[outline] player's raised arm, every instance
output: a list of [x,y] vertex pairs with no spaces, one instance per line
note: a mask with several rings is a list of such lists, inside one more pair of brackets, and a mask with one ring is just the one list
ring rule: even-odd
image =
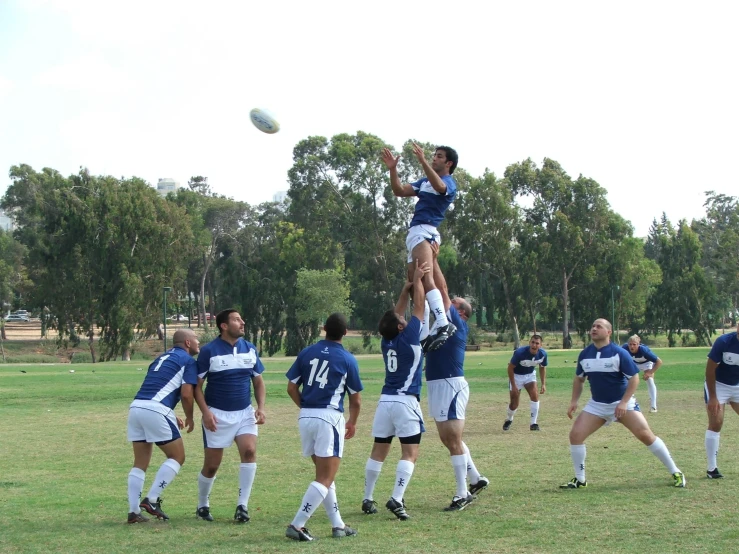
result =
[[391,185],[394,195],[398,197],[409,197],[416,196],[416,192],[410,184],[405,184],[401,183],[397,170],[397,166],[400,156],[394,156],[390,150],[385,147],[382,152],[382,159],[386,166],[390,172],[390,177]]
[[421,165],[427,178],[428,178],[429,182],[436,192],[443,195],[447,193],[447,185],[427,161],[423,149],[417,144],[413,142],[413,150],[414,154]]

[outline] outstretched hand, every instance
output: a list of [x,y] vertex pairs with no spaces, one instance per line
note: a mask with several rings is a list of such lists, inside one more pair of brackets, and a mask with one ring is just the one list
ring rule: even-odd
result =
[[388,148],[383,148],[381,156],[383,161],[389,170],[397,169],[397,165],[401,155],[394,156]]
[[426,161],[425,154],[421,146],[420,147],[417,143],[413,143],[413,152],[420,164],[428,163]]

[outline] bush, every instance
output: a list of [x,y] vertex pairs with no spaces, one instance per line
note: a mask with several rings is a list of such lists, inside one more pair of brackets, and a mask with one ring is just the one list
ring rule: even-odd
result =
[[[6,356],[7,363],[58,363],[59,359],[55,356],[53,356],[42,354],[29,354],[25,355]],[[2,359],[0,356],[0,363]]]

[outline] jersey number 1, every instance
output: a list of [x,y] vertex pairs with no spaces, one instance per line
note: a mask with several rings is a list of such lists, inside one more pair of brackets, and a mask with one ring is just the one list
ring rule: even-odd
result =
[[155,372],[159,370],[165,360],[169,358],[170,354],[162,356],[159,360],[159,362],[157,365],[153,370]]
[[327,377],[329,368],[329,364],[328,360],[323,360],[319,370],[318,365],[321,360],[317,359],[314,359],[310,361],[311,367],[311,371],[307,385],[312,386],[314,379],[319,384],[319,388],[323,389],[328,381]]

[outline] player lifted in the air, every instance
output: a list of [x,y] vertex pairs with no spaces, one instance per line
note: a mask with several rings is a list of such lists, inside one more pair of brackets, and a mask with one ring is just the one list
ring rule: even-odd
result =
[[[411,281],[416,259],[421,264],[433,265],[431,243],[440,244],[441,239],[438,228],[444,219],[445,212],[454,200],[457,190],[457,185],[452,175],[458,163],[458,153],[453,149],[446,146],[437,147],[430,163],[426,160],[422,147],[414,143],[413,151],[427,176],[411,184],[402,184],[398,175],[397,166],[400,156],[394,156],[387,147],[382,153],[382,159],[389,170],[392,189],[395,196],[400,197],[419,196],[406,240],[408,269],[408,280]],[[446,317],[441,294],[434,281],[433,272],[425,275],[423,281],[426,299],[435,318],[435,323],[426,346],[428,350],[436,350],[456,331],[456,327]]]

